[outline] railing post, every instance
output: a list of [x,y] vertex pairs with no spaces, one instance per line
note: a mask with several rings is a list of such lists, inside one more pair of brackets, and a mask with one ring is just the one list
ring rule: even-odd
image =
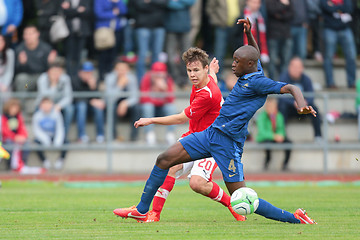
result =
[[107,94],[105,97],[107,103],[106,114],[107,119],[106,122],[106,143],[107,163],[107,173],[110,174],[112,173],[113,162],[112,161],[113,153],[112,155],[113,150],[112,146],[113,138],[114,138],[112,128],[115,127],[114,122],[113,116],[114,104],[114,99],[115,99],[113,95],[108,96]]

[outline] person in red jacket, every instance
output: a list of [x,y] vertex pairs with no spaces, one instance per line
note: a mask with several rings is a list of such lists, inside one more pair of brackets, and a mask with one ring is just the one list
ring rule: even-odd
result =
[[[4,104],[3,109],[3,113],[1,116],[1,128],[2,140],[5,145],[14,145],[11,152],[5,148],[11,155],[14,154],[14,149],[20,149],[17,147],[20,147],[27,143],[28,135],[24,120],[21,112],[21,108],[20,101],[14,98],[11,98]],[[23,163],[26,164],[29,152],[28,150],[21,150],[21,158]],[[9,170],[11,162],[9,160],[7,167]]]
[[[142,117],[147,118],[158,116],[166,116],[170,115],[175,114],[175,109],[174,102],[175,98],[174,93],[174,82],[172,78],[168,73],[166,64],[161,62],[155,62],[152,66],[150,71],[145,74],[141,81],[140,89],[141,93],[140,103],[142,104]],[[155,144],[157,139],[153,130],[153,126],[150,125],[145,127],[146,136],[146,140],[148,144]],[[175,129],[173,125],[167,127],[166,140],[170,145],[176,141],[174,131]]]

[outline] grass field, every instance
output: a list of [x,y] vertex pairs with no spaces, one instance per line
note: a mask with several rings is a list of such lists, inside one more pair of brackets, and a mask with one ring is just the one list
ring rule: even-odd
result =
[[5,181],[0,190],[0,239],[218,239],[360,239],[360,187],[348,185],[330,187],[308,186],[284,187],[252,187],[258,192],[259,196],[279,207],[292,212],[299,207],[305,208],[311,217],[317,221],[319,225],[290,224],[269,220],[255,214],[248,216],[247,222],[236,222],[226,208],[219,204],[192,192],[186,184],[178,184],[170,195],[164,209],[161,221],[156,223],[138,223],[131,219],[124,220],[113,215],[112,210],[119,207],[126,207],[137,203],[143,187],[142,184],[117,187],[71,188],[62,183]]

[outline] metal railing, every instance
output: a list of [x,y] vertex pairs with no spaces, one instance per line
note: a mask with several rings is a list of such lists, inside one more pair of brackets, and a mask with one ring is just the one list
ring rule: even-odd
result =
[[[74,98],[92,98],[96,97],[105,99],[107,103],[105,114],[106,114],[106,141],[102,144],[64,144],[63,146],[57,147],[52,146],[47,147],[36,144],[29,144],[22,148],[33,151],[40,150],[53,151],[66,150],[70,151],[75,150],[82,150],[91,151],[102,150],[106,151],[107,161],[107,172],[111,174],[113,163],[113,151],[124,150],[132,150],[136,151],[143,150],[163,150],[168,146],[164,144],[158,144],[153,146],[128,143],[113,143],[114,138],[111,126],[113,126],[113,112],[115,101],[118,97],[126,97],[130,95],[126,94],[106,94],[103,92],[73,92]],[[322,119],[322,123],[323,141],[320,143],[296,143],[296,141],[290,144],[266,143],[246,143],[245,148],[251,150],[261,150],[266,149],[279,150],[290,149],[313,150],[323,150],[323,172],[324,174],[328,173],[329,150],[360,150],[360,143],[356,142],[352,143],[341,143],[343,142],[333,143],[329,142],[328,138],[329,124],[325,116],[329,111],[330,100],[339,99],[352,99],[355,107],[356,92],[319,92],[317,93],[304,93],[304,97],[313,97],[317,100],[323,101],[323,107],[320,111],[324,117]],[[2,93],[0,97],[0,116],[2,113],[3,105],[4,101],[10,97],[14,97],[20,99],[34,99],[38,96],[36,92],[13,92],[11,93]],[[190,94],[185,92],[175,92],[176,99],[188,99]],[[11,150],[15,146],[5,145],[4,146]],[[228,93],[222,94],[226,97]]]

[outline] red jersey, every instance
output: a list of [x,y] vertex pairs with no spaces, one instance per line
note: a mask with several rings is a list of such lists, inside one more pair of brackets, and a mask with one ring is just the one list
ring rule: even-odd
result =
[[193,86],[190,98],[190,105],[184,111],[186,115],[189,119],[189,131],[183,134],[182,137],[184,137],[194,132],[199,132],[204,130],[212,124],[219,114],[223,100],[221,92],[219,88],[212,77],[209,75],[210,80],[208,84],[204,87],[199,89]]

